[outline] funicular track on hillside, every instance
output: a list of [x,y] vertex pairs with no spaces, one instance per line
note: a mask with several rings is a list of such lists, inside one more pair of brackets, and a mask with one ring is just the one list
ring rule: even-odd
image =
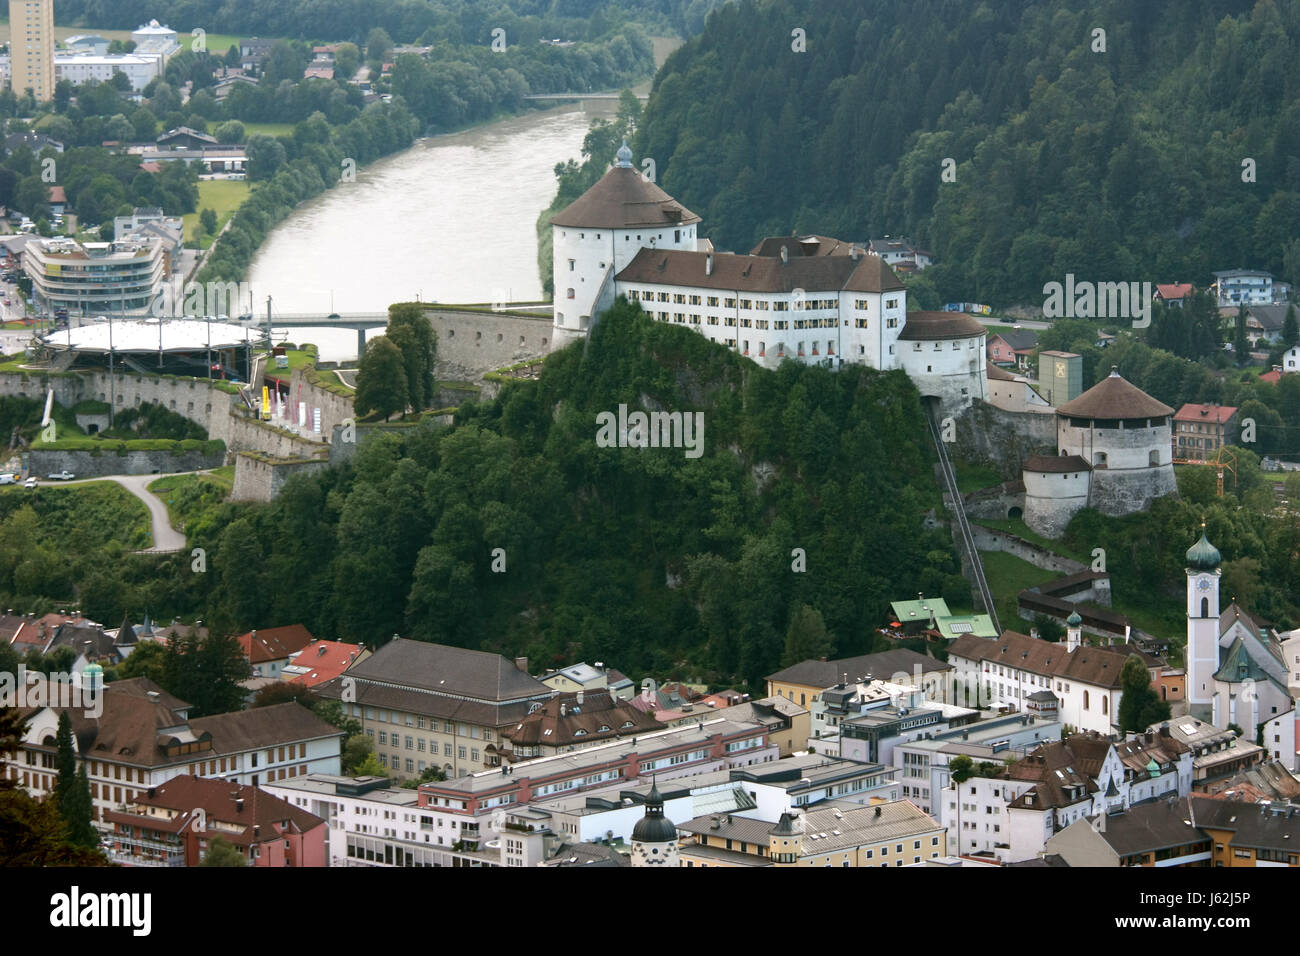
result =
[[953,469],[941,436],[940,407],[937,399],[928,397],[923,399],[926,412],[926,419],[933,445],[936,451],[951,510],[955,517],[961,543],[965,550],[974,585],[985,611],[990,617],[996,632],[1002,633],[992,594],[987,582],[981,558],[973,537]]

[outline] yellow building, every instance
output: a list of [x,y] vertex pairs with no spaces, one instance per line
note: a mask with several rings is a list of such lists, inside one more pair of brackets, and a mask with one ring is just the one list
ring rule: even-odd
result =
[[929,700],[946,701],[951,665],[907,649],[901,648],[862,656],[828,661],[805,660],[766,677],[768,696],[780,696],[807,708],[823,690],[841,683],[849,684],[868,679],[876,679],[921,688]]
[[53,100],[55,86],[53,0],[9,0],[10,47],[11,55],[11,86],[16,96],[22,97],[29,88],[38,102]]
[[677,827],[683,840],[679,850],[680,866],[711,867],[784,866],[886,867],[919,864],[947,855],[945,828],[907,800],[864,805],[832,804],[803,811],[784,812],[776,824],[727,814],[698,817]]

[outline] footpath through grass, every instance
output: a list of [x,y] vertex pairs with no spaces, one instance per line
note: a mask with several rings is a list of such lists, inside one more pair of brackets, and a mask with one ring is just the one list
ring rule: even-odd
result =
[[218,217],[217,234],[222,229],[231,216],[248,197],[251,191],[251,186],[247,181],[233,180],[203,180],[198,183],[199,200],[196,212],[182,216],[186,241],[198,240],[204,249],[210,246],[213,240],[212,236],[203,231],[200,221],[201,211],[206,208],[212,208]]

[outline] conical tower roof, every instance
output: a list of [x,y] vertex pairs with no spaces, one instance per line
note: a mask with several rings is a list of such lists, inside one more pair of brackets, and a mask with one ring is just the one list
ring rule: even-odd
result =
[[595,229],[616,229],[646,227],[677,227],[701,222],[700,217],[684,207],[655,184],[646,179],[631,163],[631,151],[625,145],[619,149],[618,160],[601,179],[570,205],[551,218],[551,225],[572,228]]
[[1116,365],[1108,376],[1074,399],[1057,408],[1058,415],[1082,418],[1101,419],[1150,418],[1170,416],[1175,411],[1130,383],[1119,375]]

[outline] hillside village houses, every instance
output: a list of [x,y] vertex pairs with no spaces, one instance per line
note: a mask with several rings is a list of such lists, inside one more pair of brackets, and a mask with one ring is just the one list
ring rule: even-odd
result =
[[57,778],[55,763],[58,714],[65,710],[69,714],[77,757],[87,765],[95,821],[105,823],[105,813],[133,801],[142,793],[183,774],[217,777],[249,786],[316,773],[338,773],[342,733],[295,702],[199,718],[189,718],[189,704],[170,695],[144,677],[102,684],[102,671],[92,664],[85,677],[102,688],[102,712],[96,717],[77,707],[34,707],[27,710],[28,721],[17,753],[3,768],[7,778],[18,782],[35,798],[52,794]]

